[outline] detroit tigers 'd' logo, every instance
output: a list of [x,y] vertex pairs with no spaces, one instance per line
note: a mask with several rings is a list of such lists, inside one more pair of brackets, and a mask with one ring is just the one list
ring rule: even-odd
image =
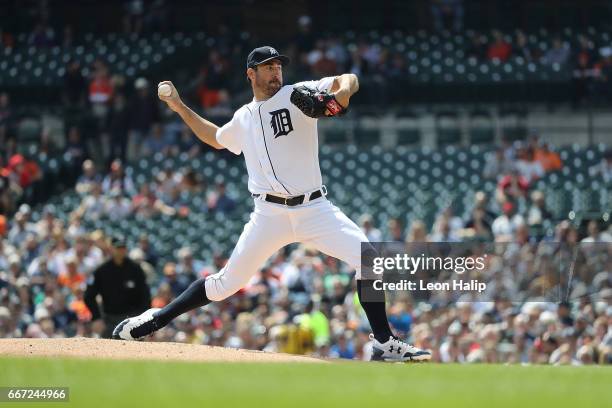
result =
[[284,136],[289,134],[293,129],[290,116],[288,109],[281,109],[274,111],[270,112],[271,118],[270,124],[271,124],[274,133],[274,137]]

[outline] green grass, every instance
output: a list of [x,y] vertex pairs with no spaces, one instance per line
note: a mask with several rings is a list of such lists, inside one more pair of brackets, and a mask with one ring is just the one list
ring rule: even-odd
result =
[[[612,369],[608,367],[567,367],[478,365],[393,364],[348,362],[327,364],[252,364],[183,363],[27,358],[0,358],[0,386],[70,386],[70,403],[52,403],[51,406],[108,407],[149,407],[156,406],[179,407],[307,407],[311,408],[348,406],[353,407],[507,407],[517,408],[536,407],[612,407]],[[12,404],[18,407],[38,407],[50,405],[46,403]],[[0,408],[10,404],[0,402]]]

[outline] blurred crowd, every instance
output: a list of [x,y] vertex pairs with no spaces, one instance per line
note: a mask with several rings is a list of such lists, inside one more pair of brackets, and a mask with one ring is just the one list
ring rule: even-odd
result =
[[[397,334],[421,347],[433,350],[435,362],[499,362],[569,364],[611,363],[612,340],[612,232],[608,223],[592,219],[584,229],[566,220],[554,219],[546,209],[542,194],[519,182],[502,183],[504,173],[500,171],[500,186],[493,198],[482,192],[475,193],[472,215],[468,220],[454,215],[451,207],[440,213],[431,227],[418,219],[405,226],[400,219],[392,219],[385,225],[376,225],[372,215],[365,214],[357,220],[370,240],[402,243],[482,241],[511,243],[493,259],[514,278],[496,283],[494,295],[481,299],[432,297],[423,299],[399,292],[387,297],[390,321]],[[100,230],[88,231],[81,225],[84,218],[151,216],[159,213],[180,217],[189,213],[186,205],[175,199],[184,191],[199,190],[208,196],[206,211],[232,212],[236,203],[222,185],[208,186],[189,169],[164,169],[153,179],[139,185],[124,171],[121,160],[114,160],[105,174],[99,174],[91,161],[86,159],[75,189],[83,200],[64,223],[55,208],[47,204],[39,221],[33,223],[29,206],[23,205],[0,233],[0,337],[37,337],[100,336],[103,330],[92,323],[85,296],[93,271],[114,253],[109,237]],[[274,255],[239,293],[226,300],[183,315],[153,337],[154,341],[174,341],[352,359],[370,358],[369,327],[357,298],[353,272],[345,265],[304,245],[292,245]],[[153,308],[166,305],[198,277],[216,273],[227,261],[227,254],[217,253],[209,259],[201,259],[191,247],[180,248],[173,259],[161,260],[145,234],[126,254],[144,270]],[[565,247],[599,243],[597,256],[590,252],[575,270],[575,280],[567,296],[541,297],[564,283],[560,278],[570,264]],[[554,237],[539,236],[532,228],[548,219],[554,226]],[[553,254],[543,252],[543,248],[558,248]],[[523,199],[526,205],[513,205]]]

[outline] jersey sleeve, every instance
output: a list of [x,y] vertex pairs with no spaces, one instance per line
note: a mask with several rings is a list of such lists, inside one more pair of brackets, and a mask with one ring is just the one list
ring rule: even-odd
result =
[[240,155],[242,151],[241,147],[240,138],[240,129],[238,119],[239,112],[237,111],[231,120],[221,127],[217,129],[216,136],[217,142],[223,146],[236,155]]
[[295,86],[299,86],[303,85],[308,87],[312,89],[316,89],[320,91],[324,91],[329,92],[333,85],[334,80],[335,76],[330,77],[324,77],[317,81],[306,81],[295,84]]

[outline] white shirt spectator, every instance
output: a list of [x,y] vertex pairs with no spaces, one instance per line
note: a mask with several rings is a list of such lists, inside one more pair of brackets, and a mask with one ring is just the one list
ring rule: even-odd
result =
[[523,216],[519,214],[508,216],[506,214],[502,214],[494,220],[492,227],[492,232],[496,238],[504,236],[512,236],[519,226],[525,223]]
[[126,198],[115,194],[105,202],[104,208],[105,214],[114,218],[125,218],[130,215],[131,211],[131,202]]
[[540,162],[532,161],[521,160],[517,160],[515,164],[517,171],[530,183],[535,180],[541,177],[545,174],[544,170]]

